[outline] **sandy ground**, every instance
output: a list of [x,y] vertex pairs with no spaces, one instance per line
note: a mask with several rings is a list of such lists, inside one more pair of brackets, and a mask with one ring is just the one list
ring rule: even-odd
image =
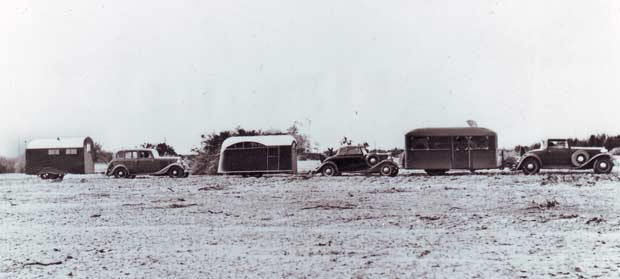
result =
[[53,277],[102,278],[283,278],[597,278],[620,278],[620,179],[617,168],[612,175],[595,175],[589,172],[547,172],[532,177],[505,172],[461,173],[432,178],[419,172],[405,172],[397,177],[361,176],[326,177],[282,176],[247,178],[220,176],[192,176],[186,179],[151,177],[132,179],[113,179],[98,175],[69,175],[61,182],[43,181],[31,175],[0,175],[0,277],[13,278]]

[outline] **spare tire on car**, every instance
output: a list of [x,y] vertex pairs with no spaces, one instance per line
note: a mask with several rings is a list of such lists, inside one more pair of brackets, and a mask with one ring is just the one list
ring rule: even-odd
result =
[[590,156],[587,151],[583,150],[576,150],[571,156],[571,161],[574,167],[579,167],[581,166],[588,161]]

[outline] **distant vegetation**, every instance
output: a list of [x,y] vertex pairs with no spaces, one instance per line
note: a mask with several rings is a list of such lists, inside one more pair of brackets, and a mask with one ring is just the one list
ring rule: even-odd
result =
[[145,143],[140,146],[143,148],[156,149],[160,157],[161,156],[176,156],[178,155],[173,147],[165,143],[154,144],[150,143]]
[[95,141],[93,151],[94,149],[94,161],[97,163],[107,163],[111,161],[113,157],[113,153],[108,151],[104,150],[102,144],[96,142]]
[[0,157],[0,173],[24,173],[25,171],[25,159],[24,155],[23,155],[16,158],[10,158]]

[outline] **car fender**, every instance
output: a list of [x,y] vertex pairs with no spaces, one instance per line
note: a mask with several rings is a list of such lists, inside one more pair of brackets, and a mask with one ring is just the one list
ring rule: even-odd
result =
[[515,168],[515,170],[520,170],[524,161],[529,158],[533,158],[537,160],[540,165],[541,169],[543,167],[541,158],[538,155],[534,154],[528,154],[519,160],[519,162]]
[[325,167],[327,165],[332,165],[336,170],[338,173],[338,167],[334,162],[330,161],[325,161],[316,168],[313,172],[314,173],[319,173],[323,167]]
[[601,153],[592,157],[585,163],[579,167],[577,168],[580,169],[584,169],[591,168],[596,160],[600,158],[607,157],[611,162],[613,166],[613,161],[614,161],[611,155],[607,153]]
[[399,168],[397,164],[391,160],[387,159],[385,159],[376,164],[369,169],[370,172],[374,172],[379,171],[382,166],[386,164],[388,164],[395,168]]
[[109,166],[106,172],[106,175],[109,176],[113,175],[116,170],[120,168],[123,168],[127,170],[127,173],[129,173],[129,168],[128,168],[123,164],[116,164],[118,165],[114,165],[111,169]]
[[167,173],[170,168],[177,166],[184,170],[184,172],[186,171],[185,167],[179,163],[171,163],[162,169],[152,174],[155,175],[163,175]]

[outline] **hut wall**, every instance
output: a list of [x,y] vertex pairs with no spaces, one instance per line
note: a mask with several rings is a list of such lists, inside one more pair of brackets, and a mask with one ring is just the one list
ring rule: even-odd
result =
[[84,149],[77,148],[77,154],[67,155],[66,150],[61,148],[59,155],[48,155],[48,149],[34,149],[26,150],[26,174],[36,174],[40,169],[48,167],[69,173],[80,174],[84,174],[85,170]]

